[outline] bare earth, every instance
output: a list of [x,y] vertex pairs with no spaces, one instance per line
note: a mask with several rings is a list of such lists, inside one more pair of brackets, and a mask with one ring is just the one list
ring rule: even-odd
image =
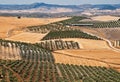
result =
[[92,29],[95,30],[99,36],[100,35],[102,37],[106,38],[110,40],[120,40],[120,35],[119,37],[120,33],[120,28],[96,28]]
[[63,39],[66,40],[71,40],[75,41],[79,43],[81,49],[73,50],[58,50],[53,52],[53,54],[55,58],[56,63],[63,63],[67,64],[67,63],[71,64],[84,65],[97,66],[101,66],[112,67],[118,70],[120,70],[120,60],[119,62],[120,58],[120,52],[116,52],[111,49],[105,41],[100,40],[96,40],[80,39]]
[[[82,56],[78,55],[75,55],[75,52],[74,54],[70,53],[67,53],[67,51],[55,51],[57,52],[53,52],[53,54],[55,58],[56,63],[61,63],[68,64],[81,65],[94,66],[103,66],[107,67],[110,66],[105,63],[100,61],[98,61],[95,59],[91,59],[88,57],[84,57],[82,54],[82,52],[80,52]],[[71,51],[72,51],[72,50],[71,49]],[[86,54],[87,54],[87,53],[86,52]],[[63,60],[63,58],[64,58],[64,59]]]
[[19,19],[16,17],[0,17],[0,38],[5,38],[7,36],[7,32],[12,29],[19,28],[21,28],[29,26],[40,25],[47,24],[53,22],[64,20],[69,18],[23,18]]
[[[58,63],[72,64],[81,65],[101,66],[112,67],[120,71],[120,52],[116,52],[111,49],[105,41],[101,40],[93,40],[87,39],[70,38],[66,39],[62,39],[66,41],[70,41],[72,40],[78,42],[80,46],[80,49],[74,50],[62,50],[54,51],[53,54],[55,58],[55,62]],[[24,18],[18,19],[15,17],[0,17],[0,38],[5,38],[8,40],[19,41],[31,43],[35,43],[40,41],[46,34],[34,33],[25,32],[21,32],[15,35],[8,38],[5,37],[7,36],[7,32],[12,29],[25,27],[29,26],[38,25],[46,24],[57,21],[68,19],[69,18],[47,18],[49,19],[43,18],[45,19],[39,18]],[[102,21],[100,20],[107,21],[111,21],[111,18],[113,21],[113,17],[109,16],[101,16],[97,17],[93,17],[93,20],[95,20]],[[101,31],[98,35],[98,31],[96,30],[87,29],[79,28],[82,29],[84,31],[86,31],[94,34],[100,36],[104,36],[105,38],[105,34]],[[118,20],[118,17],[114,17],[114,20]],[[18,59],[21,57],[17,56]],[[7,57],[5,56],[6,57],[1,57],[3,58]]]
[[73,64],[82,65],[99,66],[103,66],[117,68],[115,69],[120,70],[120,53],[112,51],[113,50],[61,50],[53,52],[55,59],[56,63],[63,63],[68,64],[66,63]]
[[119,19],[120,17],[113,16],[107,15],[103,16],[99,16],[91,17],[92,20],[99,21],[115,21]]
[[17,41],[30,43],[35,43],[41,40],[47,33],[46,34],[36,33],[25,32],[15,35],[12,36],[8,38],[5,39],[8,40]]
[[91,28],[87,27],[89,28],[85,27],[73,27],[79,29],[82,31],[87,32],[88,32],[93,34],[107,39],[115,41],[113,40],[120,40],[120,35],[119,37],[120,33],[120,28],[119,27],[117,28],[118,27],[114,28]]
[[67,39],[62,39],[64,42],[64,40],[67,41],[74,41],[79,43],[81,49],[88,49],[86,50],[92,49],[96,49],[94,50],[98,49],[96,50],[101,49],[110,49],[110,48],[105,41],[101,40],[97,40],[87,39],[73,38],[69,38]]

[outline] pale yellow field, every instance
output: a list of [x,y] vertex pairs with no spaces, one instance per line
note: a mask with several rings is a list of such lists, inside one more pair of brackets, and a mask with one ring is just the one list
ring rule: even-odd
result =
[[100,50],[60,50],[53,52],[55,59],[56,63],[63,63],[67,64],[66,63],[79,65],[83,65],[98,66],[108,66],[106,67],[110,66],[117,69],[120,69],[120,65],[117,64],[120,64],[120,60],[119,62],[120,56],[120,52],[115,52],[111,50],[106,50],[102,49]]
[[115,21],[119,19],[120,17],[110,16],[111,15],[108,15],[104,16],[99,16],[91,17],[92,20],[99,21]]
[[46,34],[36,33],[25,32],[15,35],[11,36],[13,37],[6,38],[6,40],[18,41],[30,43],[35,43],[41,40],[47,33]]
[[[118,70],[120,69],[120,52],[115,52],[108,46],[107,42],[106,42],[102,40],[94,40],[86,39],[72,38],[68,38],[66,39],[61,39],[64,41],[74,41],[79,43],[80,47],[80,49],[74,50],[62,50],[54,51],[53,54],[56,63],[74,64],[77,65],[100,66],[112,67]],[[12,29],[20,28],[29,26],[38,25],[47,24],[49,23],[64,20],[69,18],[66,18],[32,18],[24,18],[18,19],[15,17],[0,17],[0,38],[5,38],[6,40],[21,41],[21,42],[34,43],[38,42],[48,33],[44,34],[36,33],[22,32],[16,31],[15,35],[14,35],[10,37],[6,38],[7,34],[8,31]],[[97,16],[99,17],[94,17],[92,18],[93,20],[104,21],[118,20],[118,17],[108,16]],[[8,56],[8,60],[10,56],[7,54],[8,55],[0,56],[3,60],[4,59]],[[20,59],[19,55],[18,57],[17,55],[16,58]],[[95,33],[97,32],[93,30],[92,32]],[[88,32],[90,31],[88,30],[87,30]],[[0,54],[0,55],[4,55],[2,54]],[[83,30],[84,32],[84,29]],[[86,32],[86,29],[85,30]],[[12,57],[11,58],[12,60]]]
[[59,50],[54,52],[58,52],[66,54],[70,54],[76,56],[80,57],[78,56],[82,57],[80,56],[85,57],[92,58],[101,59],[105,59],[109,58],[107,59],[112,58],[110,59],[114,58],[112,59],[119,58],[120,58],[120,53],[112,51],[113,50],[106,50],[103,49],[99,50]]
[[[106,63],[94,60],[85,58],[83,57],[78,56],[78,57],[70,54],[66,55],[66,53],[53,53],[53,54],[55,58],[55,63],[61,63],[68,64],[81,65],[94,66],[103,66],[108,67],[108,65]],[[61,50],[61,52],[62,52],[62,51]],[[73,56],[74,56],[74,57],[73,58]]]
[[111,49],[105,41],[101,40],[97,40],[87,39],[73,38],[69,38],[67,39],[63,39],[61,40],[70,41],[74,41],[79,43],[81,49],[86,49],[87,50],[92,49],[96,49],[94,50],[99,49]]
[[53,54],[55,58],[56,63],[63,63],[67,64],[67,63],[71,64],[80,65],[101,66],[112,67],[118,70],[119,70],[120,66],[120,65],[117,64],[120,64],[120,60],[119,62],[120,56],[120,52],[116,52],[111,49],[105,41],[101,40],[95,40],[83,39],[79,39],[75,38],[77,39],[62,39],[66,41],[68,40],[72,40],[78,42],[80,46],[80,49],[74,50],[58,50],[53,52]]
[[65,18],[23,18],[19,19],[16,17],[0,17],[0,38],[5,38],[7,36],[7,32],[12,29],[24,27],[38,25],[48,24],[49,23],[63,20],[68,19],[68,18],[63,17]]

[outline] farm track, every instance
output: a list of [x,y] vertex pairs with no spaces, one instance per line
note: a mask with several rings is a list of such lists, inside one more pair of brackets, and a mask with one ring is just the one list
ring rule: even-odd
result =
[[9,67],[8,67],[5,65],[3,65],[3,67],[11,71],[12,73],[13,71],[14,76],[16,76],[17,77],[19,82],[24,82],[22,78],[21,78],[19,74],[14,71]]
[[[91,35],[95,36],[102,39],[102,40],[106,41],[108,45],[113,51],[120,52],[120,49],[115,48],[109,40],[100,36],[94,34],[86,31],[81,30],[83,31],[83,32],[88,34]],[[90,30],[92,29],[86,28]],[[97,32],[99,31],[93,30]],[[77,29],[79,29],[78,27]]]
[[11,36],[11,35],[14,30],[15,29],[11,29],[7,31],[7,38]]
[[56,66],[56,68],[60,77],[62,77],[62,75],[58,66]]
[[120,64],[116,63],[109,62],[98,59],[85,57],[75,56],[68,54],[66,54],[58,52],[54,52],[52,53],[57,53],[63,55],[76,58],[80,58],[85,59],[92,60],[104,63],[108,65],[110,67],[111,67],[110,64],[116,65],[120,65]]
[[[33,49],[29,48],[25,51],[27,52],[27,50],[33,53],[34,55],[32,55],[29,56],[28,53],[24,55],[28,55],[25,60],[24,58],[23,60],[26,61],[24,65],[22,66],[20,66],[20,68],[22,68],[20,72],[15,72],[18,71],[19,69],[17,66],[19,67],[19,66],[20,65],[14,66],[17,68],[15,69],[11,69],[13,68],[6,65],[3,65],[4,68],[7,69],[7,70],[8,73],[5,74],[8,76],[9,76],[9,73],[8,71],[12,72],[14,77],[15,75],[18,80],[18,82],[43,82],[43,79],[46,82],[51,82],[50,79],[51,76],[48,75],[52,72],[50,70],[51,64],[46,63],[44,64],[45,63],[39,64],[43,61],[37,59],[38,56],[38,58],[42,57],[39,55],[35,55],[36,54],[38,53],[40,54],[39,51],[33,52],[36,50],[32,50]],[[102,60],[102,58],[98,59],[99,58],[91,58],[87,57],[77,56],[72,55],[72,52],[70,55],[69,53],[67,54],[59,52],[52,52],[55,53],[59,53],[59,54],[75,58],[80,58],[81,60],[84,59],[91,60],[99,62],[106,64],[106,68],[107,66],[109,70],[109,68],[119,68],[120,65],[119,63],[113,63],[109,61],[107,62],[106,60]],[[74,80],[75,82],[75,76],[79,77],[78,72],[77,74],[78,70],[80,74],[80,70],[78,68],[77,72],[71,65],[70,67],[72,68],[70,68],[66,65],[61,65],[62,69],[64,69],[64,72],[66,76],[65,78],[68,78],[68,82],[73,82],[73,80],[71,80],[71,76]],[[57,64],[55,68],[54,69],[54,64],[52,67],[53,76],[52,74],[52,76],[53,80],[52,78],[52,82],[56,82],[57,79],[55,77],[57,76],[53,73],[57,72],[55,71],[57,70],[59,76],[62,78],[62,72],[58,66]],[[109,40],[107,41],[105,40],[111,49],[112,49],[112,45],[110,41]],[[83,71],[85,72],[87,76],[89,76],[88,72],[87,74],[88,70]],[[92,35],[94,34],[87,33],[89,32],[83,32],[91,35]],[[46,58],[48,57],[49,58],[49,56],[48,56],[45,54],[43,55],[47,57]],[[38,65],[42,65],[41,67],[43,68],[39,69],[40,66]],[[27,74],[26,76],[24,79],[25,73],[26,75],[28,72],[28,76]],[[95,35],[93,35],[98,37],[100,36]],[[37,76],[39,72],[39,74],[41,75]],[[50,58],[50,60],[52,60],[51,57]],[[116,65],[116,66],[112,66],[112,65]],[[9,78],[8,78],[8,80],[11,80]],[[58,82],[62,82],[64,81],[60,81]],[[24,72],[28,71],[27,72],[27,73]],[[82,82],[82,80],[79,81]],[[28,50],[29,49],[31,49],[31,50]],[[40,72],[37,71],[39,70]],[[28,47],[30,46],[26,46]],[[27,65],[26,63],[27,61]],[[32,65],[31,63],[32,61]],[[118,65],[119,65],[118,67],[117,66]],[[18,69],[18,70],[15,70],[17,69]],[[7,81],[9,82],[11,81],[9,81]],[[24,51],[24,48],[23,49]],[[26,68],[28,69],[25,69]],[[56,68],[56,70],[55,69]]]
[[6,39],[7,38],[11,37],[14,31],[25,31],[23,30],[27,28],[25,27],[20,27],[22,28],[18,27],[16,28],[12,28],[8,30],[6,34],[7,35]]

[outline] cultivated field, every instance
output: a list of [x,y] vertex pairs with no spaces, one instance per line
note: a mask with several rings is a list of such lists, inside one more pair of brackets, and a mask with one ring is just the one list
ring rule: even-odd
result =
[[103,49],[99,50],[94,50],[90,49],[92,50],[60,50],[53,52],[54,58],[55,56],[56,63],[63,63],[67,64],[65,63],[73,64],[82,65],[86,65],[97,66],[95,65],[100,66],[110,66],[117,69],[118,71],[120,68],[119,62],[120,57],[119,53],[120,55],[120,53],[112,51],[112,50]]
[[102,40],[98,40],[86,39],[73,38],[69,38],[67,39],[62,39],[66,41],[70,41],[70,40],[78,42],[80,46],[80,49],[87,49],[85,50],[93,49],[97,50],[98,49],[110,49],[110,48],[106,42]]
[[19,49],[11,48],[5,48],[2,46],[0,46],[0,59],[7,60],[21,60],[21,58],[20,54]]
[[[81,27],[77,27],[77,28],[85,32],[88,32],[96,35],[107,39],[115,41],[113,40],[120,40],[120,35],[119,37],[120,33],[120,28],[119,27],[117,28],[93,28],[85,27],[87,28]],[[75,28],[76,28],[76,27],[75,27]]]
[[45,34],[37,33],[23,32],[22,33],[14,35],[10,37],[6,38],[6,40],[18,41],[23,42],[31,43],[35,43],[41,40],[47,33]]
[[[120,40],[120,35],[119,37],[120,33],[120,28],[96,28],[92,30],[98,31],[97,32],[100,37],[101,34],[101,37],[108,38],[106,39],[113,40]],[[103,36],[102,37],[102,35],[103,35]]]
[[16,17],[0,17],[0,38],[4,38],[8,36],[7,33],[9,31],[13,29],[16,29],[17,27],[17,29],[29,26],[41,25],[46,24],[53,22],[64,20],[69,18],[24,18],[24,17],[20,19],[19,19]]
[[[52,23],[49,22],[53,22],[52,18],[51,21],[50,21],[46,21],[49,19],[43,19],[43,23],[38,21],[35,24],[34,22],[30,24],[30,22],[26,21],[26,23],[21,24],[25,21],[21,20],[27,18],[23,18],[19,19],[15,18],[14,19],[18,20],[18,21],[12,23],[13,25],[14,26],[10,29],[18,29],[11,33],[14,35],[4,38],[6,39],[0,39],[0,81],[3,82],[120,82],[120,54],[119,50],[116,50],[111,44],[109,40],[103,39],[110,36],[108,34],[108,29],[110,34],[111,33],[113,33],[114,35],[113,30],[117,31],[119,29],[113,28],[110,26],[120,26],[120,22],[116,21],[111,24],[109,21],[106,25],[106,23],[102,22],[94,27],[92,28],[88,26],[86,27],[77,27],[71,26],[71,24],[80,23],[79,21],[86,18],[87,17],[79,17],[75,16],[70,19],[66,20],[63,20],[68,18],[58,18],[58,19],[63,21]],[[3,32],[3,30],[0,32],[8,33],[8,36],[10,31],[9,30],[7,26]],[[27,27],[24,31],[19,30],[20,27]],[[106,26],[111,28],[111,32],[109,29],[105,28]],[[110,35],[113,39],[115,36],[112,37],[112,34]],[[32,25],[39,25],[37,26],[30,26]],[[115,42],[119,44],[119,41]],[[119,34],[115,34],[117,37],[118,35]],[[34,18],[30,18],[28,20],[32,19]],[[55,21],[59,21],[55,19],[54,19]],[[42,24],[47,24],[46,26]],[[41,20],[42,19],[37,19],[37,20]],[[89,26],[93,26],[95,25],[91,25]],[[105,34],[104,32],[105,29]]]
[[92,20],[97,21],[115,21],[119,19],[120,17],[113,16],[107,15],[103,16],[99,16],[91,17]]
[[[84,57],[79,55],[75,56],[75,52],[73,56],[71,53],[67,53],[67,51],[64,52],[63,50],[61,51],[57,51],[53,52],[53,54],[55,58],[56,63],[60,63],[69,64],[80,65],[93,66],[102,66],[109,67],[109,65],[106,65],[108,64],[103,62],[96,60],[98,59],[93,59],[88,57]],[[79,53],[84,54],[82,52]],[[72,51],[72,50],[71,49],[71,51]],[[94,53],[94,52],[93,51],[93,53]],[[64,58],[64,59],[63,60],[63,58]]]
[[[84,39],[80,39],[76,38],[76,39],[69,38],[67,39],[63,39],[63,41],[68,41],[72,40],[78,42],[80,47],[80,49],[75,50],[71,49],[73,50],[58,50],[53,52],[53,54],[55,58],[56,63],[62,63],[67,64],[67,63],[71,64],[80,65],[100,66],[104,66],[109,67],[109,66],[114,68],[118,70],[120,70],[119,59],[120,59],[120,55],[119,55],[120,53],[118,52],[113,51],[105,41],[101,40],[94,40]],[[112,61],[109,61],[110,60]]]

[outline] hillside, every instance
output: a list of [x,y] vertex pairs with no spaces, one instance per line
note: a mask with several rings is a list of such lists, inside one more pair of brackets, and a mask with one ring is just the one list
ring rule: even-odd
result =
[[20,5],[15,4],[17,5],[11,5],[1,4],[0,6],[0,10],[22,10],[31,9],[43,7],[50,8],[63,8],[76,9],[81,9],[94,8],[99,8],[101,10],[106,10],[104,9],[109,10],[114,10],[120,8],[119,4],[112,4],[114,5],[110,4],[107,4],[103,5],[105,4],[93,5],[89,4],[79,5],[61,5],[53,4],[39,3],[32,3],[34,4],[30,4],[26,5],[28,4]]
[[16,33],[21,33],[21,29],[25,27],[31,26],[42,25],[54,22],[64,20],[69,18],[29,18],[23,17],[20,19],[19,19],[16,17],[0,17],[0,38],[4,38],[9,36],[10,34],[11,36],[11,31],[15,30],[15,28],[18,32]]
[[81,15],[85,16],[88,15],[86,16],[102,15],[119,15],[120,11],[119,12],[120,7],[119,4],[100,4],[96,5],[98,4],[95,5],[91,4],[75,5],[60,5],[54,4],[38,3],[35,3],[31,4],[25,4],[21,5],[23,4],[19,5],[15,4],[11,5],[4,4],[0,4],[0,16],[18,16],[33,17],[56,17],[71,16],[81,16]]
[[[6,23],[7,26],[14,25],[14,27],[11,36],[3,38],[0,39],[0,81],[5,82],[120,82],[120,50],[114,47],[111,41],[99,35],[98,35],[97,31],[92,29],[105,29],[106,25],[109,28],[115,29],[111,26],[119,26],[119,21],[114,21],[110,22],[110,21],[105,22],[95,21],[86,22],[85,20],[91,20],[91,19],[87,17],[76,16],[69,18],[61,18],[37,19],[38,22],[34,23],[33,19],[37,20],[34,18],[25,18],[17,19],[13,17],[14,20],[7,21],[7,17],[6,20],[9,24]],[[8,33],[7,29],[10,27],[6,28],[2,28]],[[17,29],[21,27],[20,26],[25,29]],[[23,20],[27,19],[27,21],[26,22]],[[43,22],[39,22],[40,19]],[[83,22],[81,23],[84,19],[84,24]],[[35,23],[40,23],[39,25]],[[86,24],[89,23],[91,24]]]
[[90,18],[94,21],[105,21],[103,22],[112,21],[117,21],[120,17],[107,15],[103,15],[105,16],[98,16],[92,17]]

